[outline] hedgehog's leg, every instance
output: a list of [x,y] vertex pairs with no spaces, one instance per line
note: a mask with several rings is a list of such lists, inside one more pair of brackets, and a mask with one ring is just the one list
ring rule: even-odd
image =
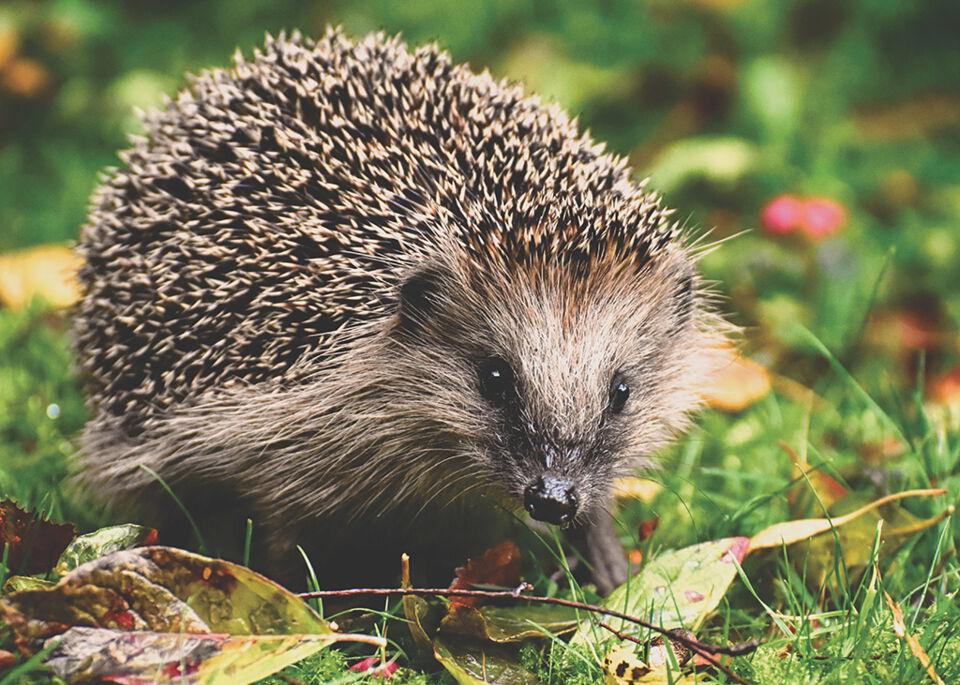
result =
[[628,566],[625,553],[614,528],[612,519],[606,513],[602,513],[595,518],[571,530],[571,537],[575,545],[586,560],[590,567],[593,581],[601,595],[606,595],[628,579]]

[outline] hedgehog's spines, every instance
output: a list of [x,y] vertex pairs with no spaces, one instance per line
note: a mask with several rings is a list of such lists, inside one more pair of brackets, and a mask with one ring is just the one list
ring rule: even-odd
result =
[[[473,398],[476,358],[515,344],[513,364],[529,354],[530,412],[539,411],[547,440],[584,440],[582,426],[598,424],[582,407],[602,405],[621,349],[652,407],[623,442],[624,463],[645,456],[679,427],[696,400],[692,382],[700,363],[672,350],[678,330],[689,337],[684,347],[699,349],[714,323],[702,282],[685,280],[696,247],[645,181],[633,182],[627,160],[608,153],[556,105],[523,94],[522,86],[457,64],[434,44],[410,52],[399,38],[377,33],[354,43],[332,27],[317,42],[293,32],[269,36],[249,59],[237,50],[231,67],[190,76],[189,87],[143,117],[147,132],[120,155],[126,167],[109,171],[97,192],[78,249],[86,259],[80,278],[84,293],[74,328],[79,367],[91,380],[92,420],[83,439],[91,480],[134,498],[149,484],[137,464],[146,463],[174,482],[220,480],[258,500],[272,520],[295,522],[333,512],[357,516],[408,496],[420,506],[447,495],[460,477],[484,487],[507,474],[526,476],[520,461],[484,462],[487,408]],[[439,306],[412,336],[405,329],[401,298],[405,281],[431,267],[440,273]],[[660,375],[642,366],[658,359]]]

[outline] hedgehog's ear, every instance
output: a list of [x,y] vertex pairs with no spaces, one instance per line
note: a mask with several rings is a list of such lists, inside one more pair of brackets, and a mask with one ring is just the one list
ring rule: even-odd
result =
[[399,330],[412,333],[419,331],[430,318],[439,310],[442,297],[442,289],[443,275],[439,268],[433,267],[427,267],[418,270],[407,276],[399,285],[398,307]]
[[675,282],[671,299],[671,303],[675,316],[674,330],[684,330],[693,317],[695,306],[695,293],[697,285],[697,273],[694,267],[688,264],[684,266]]

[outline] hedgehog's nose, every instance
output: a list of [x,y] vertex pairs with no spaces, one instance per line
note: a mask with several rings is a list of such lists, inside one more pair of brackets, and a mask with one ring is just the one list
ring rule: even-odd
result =
[[563,525],[569,524],[577,513],[578,505],[578,500],[573,483],[567,479],[551,475],[544,475],[527,487],[524,493],[524,506],[534,519],[546,522]]

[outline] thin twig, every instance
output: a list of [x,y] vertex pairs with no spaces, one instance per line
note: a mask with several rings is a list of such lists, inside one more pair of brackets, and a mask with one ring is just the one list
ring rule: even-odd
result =
[[300,598],[371,596],[396,596],[405,595],[459,597],[475,597],[491,599],[514,599],[528,602],[558,605],[609,616],[633,623],[677,641],[691,649],[713,655],[721,654],[732,656],[747,654],[756,649],[759,644],[756,640],[729,646],[715,645],[701,642],[678,631],[663,628],[644,620],[610,609],[590,604],[557,598],[526,595],[520,593],[530,585],[523,584],[513,591],[497,591],[435,588],[431,589],[417,588],[357,588],[342,590],[333,590],[299,593]]
[[[690,645],[685,645],[712,665],[725,673],[728,677],[741,685],[750,685],[749,682],[734,673],[725,665],[708,653]],[[619,639],[631,641],[642,646],[647,644],[638,638],[624,633],[601,621],[597,625],[609,631]],[[678,637],[678,633],[676,631],[670,638],[670,640],[681,641]]]

